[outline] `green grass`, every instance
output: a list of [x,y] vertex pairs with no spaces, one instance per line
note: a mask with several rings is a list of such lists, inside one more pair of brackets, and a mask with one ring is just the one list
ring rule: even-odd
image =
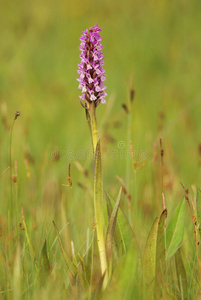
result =
[[[149,232],[156,217],[162,214],[161,193],[160,138],[162,138],[164,153],[164,191],[168,213],[167,226],[176,207],[185,194],[180,182],[188,189],[196,207],[195,186],[201,187],[201,139],[200,135],[201,91],[200,87],[201,69],[200,57],[201,49],[200,31],[201,25],[201,5],[200,1],[132,1],[70,1],[7,1],[1,2],[0,19],[0,106],[1,111],[0,134],[0,217],[0,298],[7,299],[78,299],[89,299],[94,292],[94,298],[123,299],[142,299],[142,259]],[[131,197],[131,210],[128,211],[128,197],[123,192],[120,207],[129,219],[137,241],[139,251],[132,242],[125,256],[115,254],[113,276],[107,290],[102,294],[100,286],[100,271],[95,232],[93,228],[94,215],[93,200],[93,182],[94,162],[92,156],[86,157],[87,151],[93,150],[84,110],[79,103],[77,64],[79,63],[79,39],[81,31],[96,24],[100,25],[105,62],[107,93],[107,105],[99,105],[97,113],[103,151],[103,176],[104,190],[116,200],[121,184],[116,176],[122,178]],[[183,244],[180,250],[187,276],[188,292],[183,299],[195,299],[200,289],[200,279],[191,216],[197,214],[186,205],[186,212]],[[84,289],[77,276],[73,281],[63,256],[52,221],[56,224],[66,252],[73,259],[72,241],[77,262],[81,266],[78,254],[83,258],[89,270],[93,266],[92,283]],[[136,93],[132,109],[131,138],[138,169],[133,168],[134,161],[126,159],[128,127],[128,117],[121,105],[128,102],[129,94],[129,80],[134,75],[133,87]],[[166,264],[169,280],[164,299],[180,297],[179,285],[172,279],[175,275],[175,261],[180,262],[180,256],[175,257]],[[13,206],[13,219],[9,216],[11,198],[9,166],[10,162],[10,131],[16,110],[21,110],[21,115],[14,123],[11,152],[12,175],[17,174],[17,183],[12,182]],[[63,185],[68,185],[68,167],[70,162],[71,168],[72,189]],[[83,167],[83,171],[77,168],[76,161]],[[53,160],[56,150],[60,155]],[[24,214],[24,224],[21,210],[22,206]],[[43,248],[46,239],[47,250]]]

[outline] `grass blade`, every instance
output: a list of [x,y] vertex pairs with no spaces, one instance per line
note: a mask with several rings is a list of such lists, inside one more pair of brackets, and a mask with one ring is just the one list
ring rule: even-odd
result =
[[201,203],[200,194],[200,190],[199,188],[197,189],[196,202],[197,216],[198,222],[200,225],[199,224],[199,228],[200,238],[201,236],[201,205],[200,201]]
[[130,299],[142,299],[141,291],[139,281],[140,274],[137,272],[137,268],[139,259],[139,254],[137,250],[136,244],[134,239],[133,239],[127,251],[118,261],[114,269],[111,279],[110,284],[101,298],[105,300]]
[[185,199],[182,199],[176,208],[172,217],[167,228],[166,233],[166,244],[167,254],[166,259],[168,259],[176,252],[182,241],[184,232],[185,212]]
[[78,257],[80,262],[80,265],[78,270],[78,274],[84,291],[87,291],[89,287],[89,281],[90,277],[87,271],[87,268],[84,260],[82,256],[78,253]]
[[164,233],[165,229],[165,222],[167,215],[167,210],[165,209],[162,213],[159,220],[158,227],[157,239],[156,248],[156,267],[155,292],[155,297],[156,299],[161,298],[162,294],[162,287],[164,286],[164,282],[166,271],[166,262],[165,243],[165,237]]
[[113,243],[114,235],[116,224],[117,216],[120,203],[121,197],[122,189],[121,187],[118,195],[117,200],[115,204],[109,221],[108,228],[106,236],[106,251],[109,267],[109,276],[111,275],[112,269],[112,259],[113,249],[112,245]]
[[38,272],[38,269],[35,258],[35,254],[34,249],[30,240],[26,224],[24,214],[23,206],[21,206],[21,214],[24,228],[27,241],[29,246],[30,252],[32,259],[34,265],[37,272]]
[[154,222],[149,233],[146,244],[143,259],[143,277],[144,289],[146,292],[147,299],[154,299],[154,282],[155,278],[156,260],[156,251],[157,237],[158,229],[159,217],[157,217]]
[[110,201],[113,200],[113,202],[116,202],[112,199],[111,200],[111,197],[109,195],[106,191],[105,193],[106,198],[107,210],[108,222],[108,224],[113,210],[113,208],[112,201]]
[[59,243],[62,253],[63,256],[67,266],[68,267],[70,271],[74,278],[77,273],[77,268],[71,260],[67,253],[66,252],[63,246],[62,241],[60,237],[59,232],[56,225],[54,221],[52,221],[56,232]]
[[79,280],[81,285],[84,292],[87,292],[88,290],[89,285],[86,279],[85,272],[85,270],[83,268],[83,264],[81,264],[83,263],[79,264],[77,269],[78,273]]
[[180,249],[178,249],[175,255],[175,261],[177,276],[178,284],[182,298],[182,299],[186,299],[186,298],[188,291],[187,278],[185,269],[181,255]]
[[17,247],[15,259],[14,263],[13,272],[13,300],[16,300],[21,299],[21,262],[20,253],[21,249],[20,248],[20,244],[18,244]]
[[[117,224],[115,230],[114,238],[119,254],[120,255],[121,255],[127,251],[130,244],[132,240],[135,236],[129,222],[127,218],[123,212],[119,206],[119,208],[117,218]],[[113,203],[116,203],[108,193],[106,193],[106,197],[109,217],[113,208]]]
[[163,279],[159,277],[164,275],[165,269],[165,255],[164,232],[164,225],[165,219],[167,215],[167,210],[164,210],[161,215],[161,216],[156,218],[152,226],[149,234],[147,240],[144,253],[143,260],[143,276],[144,288],[146,295],[147,299],[155,299],[155,296],[159,294],[160,290],[158,289],[158,285],[161,285],[161,280]]
[[51,269],[49,260],[47,252],[47,247],[46,238],[45,241],[43,245],[42,252],[41,250],[43,264],[45,271],[50,272]]

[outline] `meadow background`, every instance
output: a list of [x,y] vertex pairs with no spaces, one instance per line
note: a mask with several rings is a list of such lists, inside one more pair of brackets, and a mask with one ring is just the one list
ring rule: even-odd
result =
[[[65,296],[66,269],[52,223],[53,219],[61,232],[66,249],[72,254],[71,240],[73,243],[75,253],[82,253],[86,247],[87,234],[91,235],[94,218],[93,209],[93,158],[87,155],[92,148],[91,139],[84,112],[79,102],[77,65],[80,61],[79,40],[82,30],[98,24],[102,30],[101,34],[105,64],[107,93],[106,105],[99,105],[97,113],[104,158],[103,162],[104,190],[116,197],[121,184],[116,176],[124,180],[128,192],[131,196],[131,213],[129,217],[142,253],[152,222],[162,209],[159,205],[161,189],[160,146],[159,139],[162,138],[164,153],[164,190],[169,217],[184,193],[180,180],[195,198],[195,186],[201,187],[201,83],[201,62],[200,58],[201,48],[200,30],[201,26],[201,2],[197,0],[187,1],[139,1],[93,1],[89,0],[49,1],[18,1],[7,0],[0,3],[0,105],[1,112],[0,133],[0,212],[8,260],[7,264],[4,255],[2,233],[0,242],[1,256],[0,281],[1,295],[8,298],[13,294],[13,266],[16,262],[17,240],[23,240],[24,232],[18,225],[22,222],[21,205],[23,208],[30,239],[34,249],[36,257],[40,257],[45,238],[47,242],[49,259],[55,270],[55,283],[53,287],[47,280],[41,287],[36,279],[30,259],[29,245],[25,242],[21,255],[23,262],[24,274],[19,292],[22,296],[36,299],[41,296],[45,299]],[[12,146],[12,175],[17,175],[17,182],[12,182],[15,216],[12,222],[15,229],[10,229],[8,212],[10,197],[10,170],[3,173],[9,166],[9,148],[10,130],[16,110],[21,110],[21,115],[14,123]],[[129,100],[130,83],[132,76],[135,95],[132,110],[130,134],[128,128],[128,115],[121,106]],[[129,148],[128,138],[129,134],[135,152],[136,170],[132,158],[126,159]],[[185,233],[189,245],[193,244],[193,236],[188,235],[192,230],[190,221]],[[71,163],[72,189],[61,184],[68,184],[68,168]],[[124,194],[121,205],[127,215],[128,197]],[[6,278],[9,278],[9,292],[6,292]],[[190,219],[188,212],[186,218]]]

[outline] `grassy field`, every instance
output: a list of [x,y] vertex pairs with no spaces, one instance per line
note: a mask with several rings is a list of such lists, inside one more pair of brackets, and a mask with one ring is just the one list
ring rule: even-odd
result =
[[[163,210],[161,198],[164,191],[167,210],[167,226],[179,202],[187,195],[184,232],[182,236],[182,246],[178,245],[181,255],[173,256],[167,262],[167,279],[162,290],[163,299],[199,299],[201,285],[199,259],[201,252],[199,244],[199,202],[195,188],[201,187],[201,81],[201,41],[200,37],[201,19],[201,4],[199,0],[188,1],[182,0],[171,2],[165,0],[105,1],[80,0],[40,1],[1,1],[0,18],[0,106],[1,114],[0,135],[0,299],[142,299],[146,297],[142,282],[143,272],[143,254],[146,250],[147,238],[155,218],[160,216]],[[96,24],[102,29],[101,33],[105,65],[107,93],[106,105],[99,104],[97,114],[103,157],[103,189],[116,200],[121,185],[123,190],[120,207],[128,219],[135,236],[130,242],[130,247],[121,254],[114,251],[113,274],[106,290],[101,292],[101,277],[94,221],[93,190],[94,166],[91,138],[84,111],[79,100],[77,65],[80,61],[79,40],[82,31]],[[77,275],[72,277],[72,268],[66,265],[59,238],[52,221],[56,224],[65,250],[77,269]],[[129,105],[130,89],[136,90],[131,112],[127,113],[121,104]],[[182,266],[181,281],[174,279],[179,271],[173,267],[173,259]],[[164,152],[162,168],[160,138]],[[69,164],[72,188],[68,186]],[[22,113],[13,123],[16,110]],[[106,217],[106,202],[104,197],[104,209]],[[190,193],[185,192],[180,182]],[[134,156],[130,155],[131,146]]]

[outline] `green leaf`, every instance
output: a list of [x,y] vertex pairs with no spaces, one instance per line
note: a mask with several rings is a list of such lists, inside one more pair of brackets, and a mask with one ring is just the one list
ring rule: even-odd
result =
[[182,241],[184,232],[185,212],[185,199],[182,199],[176,208],[172,217],[167,228],[166,233],[166,244],[167,254],[166,259],[168,259],[176,252],[180,245]]
[[164,285],[164,281],[166,273],[166,262],[165,243],[165,221],[167,217],[167,210],[165,209],[162,213],[159,220],[158,227],[157,239],[156,248],[156,269],[155,274],[156,272],[155,283],[155,298],[157,299],[162,297],[162,288]]
[[198,223],[200,224],[199,227],[199,232],[201,237],[201,203],[200,194],[200,190],[198,187],[197,191],[196,200],[197,215]]
[[67,253],[66,252],[63,246],[62,241],[60,237],[59,232],[56,225],[54,221],[52,221],[57,235],[58,240],[62,253],[63,256],[67,266],[72,274],[74,278],[77,273],[77,268],[71,260]]
[[96,219],[97,227],[97,232],[100,231],[101,231],[101,235],[103,234],[104,226],[103,204],[103,194],[102,175],[102,169],[101,156],[100,141],[99,139],[96,147],[95,158],[95,166],[94,185],[94,202]]
[[101,271],[101,272],[103,276],[105,272],[105,275],[103,283],[103,288],[105,288],[107,284],[108,280],[108,270],[106,252],[105,244],[104,223],[103,199],[103,192],[102,175],[102,171],[101,152],[100,141],[99,139],[96,146],[95,157],[95,164],[94,185],[94,204],[96,223],[97,239],[98,243],[98,247],[100,259]]
[[111,274],[112,270],[112,263],[113,245],[114,234],[115,230],[117,217],[119,207],[121,198],[122,189],[121,187],[118,195],[117,200],[115,204],[112,212],[111,215],[108,226],[106,237],[106,251],[109,267],[109,274]]
[[180,251],[180,249],[178,249],[175,255],[175,262],[177,274],[178,285],[181,293],[182,299],[186,299],[187,297],[188,290],[187,279],[185,268],[183,262]]
[[45,270],[48,272],[51,270],[50,264],[47,252],[47,247],[46,238],[45,241],[43,245],[42,252],[41,250],[43,265]]
[[153,224],[149,234],[147,240],[144,252],[143,261],[143,275],[144,289],[146,293],[146,299],[155,299],[155,297],[159,295],[161,291],[160,288],[165,271],[166,267],[165,262],[165,255],[164,232],[164,225],[165,219],[167,215],[167,211],[166,209],[162,212],[161,216],[156,218]]
[[113,207],[111,201],[115,202],[107,192],[105,192],[106,200],[107,208],[107,210],[108,224],[113,210]]
[[[23,272],[21,268],[21,255],[20,243],[17,244],[16,255],[13,264],[12,275],[13,273],[13,278],[12,287],[14,291],[12,299],[13,298],[14,300],[17,299],[21,299],[23,298],[22,281],[22,272]],[[8,297],[5,297],[5,298],[2,296],[0,298],[5,299]],[[1,276],[1,283],[3,278]],[[2,294],[2,292],[0,293]],[[2,265],[1,266],[2,268]]]
[[156,268],[156,251],[157,237],[158,231],[159,217],[157,217],[154,222],[149,233],[146,244],[143,259],[143,277],[144,287],[146,291],[147,300],[148,299],[154,299],[155,272]]
[[81,258],[81,256],[78,252],[78,257],[82,266],[84,279],[88,284],[89,282],[90,276],[89,276],[87,268],[84,260],[82,256]]
[[89,280],[88,282],[87,277],[86,266],[84,260],[78,252],[78,257],[80,261],[80,264],[78,266],[78,274],[80,282],[82,286],[83,290],[84,291],[86,292],[88,290],[89,286]]
[[[121,255],[126,252],[132,240],[135,236],[129,222],[127,218],[121,209],[122,208],[119,208],[117,218],[117,224],[115,230],[114,238],[119,254],[120,255]],[[108,213],[109,218],[111,214],[111,212],[112,210],[115,202],[112,198],[107,192],[106,194],[107,205]]]
[[142,290],[140,286],[139,279],[140,275],[137,270],[139,259],[139,254],[137,251],[135,240],[133,239],[126,253],[118,260],[117,264],[114,269],[110,283],[108,287],[102,295],[101,299],[106,300],[129,299],[141,299],[141,292]]

